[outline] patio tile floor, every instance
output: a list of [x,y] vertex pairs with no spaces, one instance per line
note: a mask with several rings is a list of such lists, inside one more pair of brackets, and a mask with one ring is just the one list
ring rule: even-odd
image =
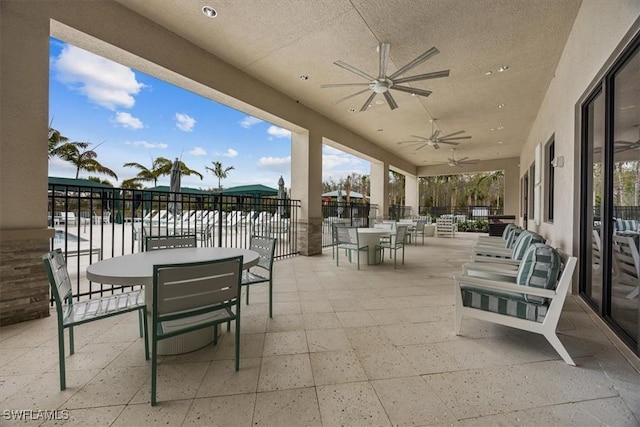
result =
[[[279,426],[576,425],[640,425],[640,377],[637,359],[627,360],[576,297],[568,297],[559,326],[560,338],[579,366],[567,366],[541,336],[475,320],[463,320],[462,336],[453,335],[453,275],[461,272],[461,264],[468,260],[476,235],[461,233],[454,239],[425,238],[425,246],[407,246],[405,265],[393,270],[393,262],[357,269],[345,259],[337,268],[328,248],[321,256],[293,258],[275,261],[274,317],[269,320],[267,287],[252,286],[249,306],[243,304],[240,372],[233,370],[233,336],[224,329],[219,343],[188,354],[161,357],[158,373],[158,407],[149,406],[150,370],[138,333],[137,313],[76,327],[76,354],[67,357],[67,390],[59,391],[56,326],[54,317],[3,327],[0,336],[0,425],[101,425],[116,426],[159,425]],[[44,416],[34,411],[67,410],[69,420],[14,420],[9,411],[32,410],[30,417]]]

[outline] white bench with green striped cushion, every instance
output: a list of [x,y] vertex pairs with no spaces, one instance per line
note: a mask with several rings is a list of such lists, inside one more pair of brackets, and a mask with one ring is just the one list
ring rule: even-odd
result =
[[460,334],[463,317],[475,318],[536,333],[543,335],[560,355],[565,362],[575,366],[574,362],[556,335],[556,328],[568,290],[577,260],[575,257],[561,256],[559,252],[547,245],[540,243],[535,243],[529,247],[518,270],[517,275],[513,281],[488,279],[465,275],[454,277],[455,289],[455,317],[454,326],[456,335]]
[[539,234],[526,230],[513,230],[513,233],[519,233],[515,243],[511,249],[486,246],[476,246],[473,251],[472,261],[476,262],[498,262],[510,264],[518,266],[529,246],[534,243],[544,243],[545,239]]

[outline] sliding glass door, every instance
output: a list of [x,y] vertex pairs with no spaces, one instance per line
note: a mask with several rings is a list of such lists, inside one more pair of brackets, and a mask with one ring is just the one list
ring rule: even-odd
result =
[[582,177],[581,260],[580,291],[585,300],[607,320],[622,339],[640,355],[640,257],[638,250],[640,243],[640,36],[638,35],[582,105]]

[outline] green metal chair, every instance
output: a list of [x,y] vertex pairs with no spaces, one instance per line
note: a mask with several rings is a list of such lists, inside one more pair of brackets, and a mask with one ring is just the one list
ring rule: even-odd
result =
[[146,251],[164,249],[196,247],[197,239],[195,234],[191,235],[162,236],[150,236],[146,237]]
[[407,235],[407,225],[397,225],[395,239],[392,238],[390,242],[382,242],[378,245],[376,245],[376,250],[381,250],[382,254],[382,260],[384,263],[384,253],[385,249],[389,249],[389,252],[391,256],[391,250],[394,254],[394,268],[397,268],[397,253],[398,249],[402,248],[402,264],[404,264],[405,253],[405,239]]
[[275,252],[276,239],[272,238],[257,236],[253,235],[250,240],[250,249],[259,254],[258,264],[250,269],[245,270],[242,275],[242,286],[246,288],[246,304],[249,305],[249,290],[251,285],[268,282],[269,284],[269,317],[272,318],[272,304],[273,282],[273,264]]
[[235,321],[235,370],[239,371],[240,329],[240,295],[243,259],[239,256],[220,260],[191,263],[155,265],[153,273],[153,285],[151,370],[151,405],[156,406],[158,341],[163,340],[208,327],[213,327],[213,342],[217,343],[218,324]]
[[69,335],[70,355],[74,354],[74,327],[89,322],[137,310],[139,314],[140,328],[140,335],[145,341],[145,358],[149,360],[149,350],[147,336],[147,319],[145,313],[144,293],[140,291],[125,292],[90,300],[73,302],[71,284],[64,258],[59,248],[42,256],[56,306],[58,333],[60,383],[60,390],[66,390],[65,359],[64,330],[69,329]]

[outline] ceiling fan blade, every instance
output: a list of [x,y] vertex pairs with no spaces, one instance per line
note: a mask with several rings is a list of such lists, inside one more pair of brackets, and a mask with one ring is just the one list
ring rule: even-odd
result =
[[383,80],[386,78],[386,71],[387,69],[390,45],[389,43],[380,43],[378,47],[379,53],[379,72],[378,79]]
[[372,93],[368,99],[367,99],[363,105],[360,110],[360,112],[362,112],[366,111],[372,101],[377,94],[376,92],[372,92]]
[[327,84],[321,85],[321,88],[330,88],[343,87],[362,86],[368,86],[371,84],[369,83],[344,83],[340,84]]
[[341,61],[337,61],[333,63],[338,66],[362,77],[370,81],[372,81],[376,80],[376,79],[368,74],[349,65]]
[[422,145],[417,148],[416,149],[414,152],[415,153],[419,150],[423,148],[429,144],[424,144]]
[[393,85],[390,89],[392,89],[404,92],[410,93],[413,95],[417,95],[427,97],[432,93],[432,91],[402,86]]
[[447,135],[442,136],[442,138],[448,138],[453,136],[458,135],[462,133],[465,133],[465,130],[460,130],[462,131],[458,131]]
[[464,162],[467,158],[468,160],[468,157],[464,157],[459,159],[458,158],[458,162]]
[[347,96],[340,99],[332,103],[334,104],[334,105],[339,103],[356,96],[369,91],[369,89],[365,89],[363,90],[362,90]]
[[408,141],[401,141],[397,143],[398,145],[409,144],[409,143],[413,144],[424,143],[424,140],[420,141],[412,141],[406,140]]
[[423,141],[427,141],[429,138],[424,137],[415,135],[409,135],[412,137],[417,138]]
[[390,93],[387,91],[383,93],[383,94],[391,110],[398,108],[398,106],[397,104]]
[[433,132],[431,138],[432,139],[436,138],[440,134],[441,130],[437,130]]
[[441,137],[438,139],[443,140],[450,140],[448,141],[459,140],[470,139],[473,137],[469,136],[463,136],[461,137],[447,138]]
[[441,71],[428,73],[394,80],[394,84],[398,82],[398,84],[424,80],[437,78],[448,77],[450,70],[443,70]]
[[459,145],[459,143],[457,142],[452,142],[446,141],[439,139],[438,142],[439,143],[453,145]]
[[439,53],[439,49],[433,47],[422,54],[409,63],[402,67],[390,76],[388,78],[392,80],[396,77],[405,73],[406,72],[422,63],[431,57]]

